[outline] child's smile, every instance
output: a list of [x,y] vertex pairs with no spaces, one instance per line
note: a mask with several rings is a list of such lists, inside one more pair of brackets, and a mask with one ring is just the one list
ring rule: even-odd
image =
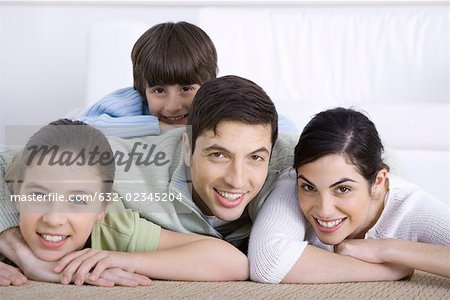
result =
[[97,168],[93,166],[61,166],[57,165],[49,166],[46,159],[41,165],[32,164],[26,171],[20,193],[24,195],[43,194],[57,193],[64,196],[55,201],[47,199],[40,201],[22,201],[18,204],[20,212],[20,229],[25,240],[35,255],[42,260],[51,261],[58,260],[67,254],[82,248],[88,239],[96,222],[102,219],[105,213],[106,205],[98,200],[90,201],[70,201],[69,196],[75,195],[91,194],[102,191],[102,181],[99,177]]

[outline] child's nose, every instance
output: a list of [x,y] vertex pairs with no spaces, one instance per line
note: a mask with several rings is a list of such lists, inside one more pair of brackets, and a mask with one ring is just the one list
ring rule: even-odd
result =
[[58,210],[57,206],[54,206],[50,208],[43,214],[42,220],[49,225],[55,227],[55,226],[59,226],[65,224],[67,218],[66,217],[65,213],[62,213],[64,212]]
[[182,104],[179,96],[177,95],[171,95],[168,99],[166,104],[165,107],[166,111],[170,113],[176,113],[182,108]]

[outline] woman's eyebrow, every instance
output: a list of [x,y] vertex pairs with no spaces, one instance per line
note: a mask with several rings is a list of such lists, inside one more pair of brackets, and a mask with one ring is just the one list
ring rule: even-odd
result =
[[314,184],[309,180],[305,177],[302,175],[300,173],[297,177],[297,178],[301,178],[302,179],[312,186],[316,187],[315,186],[315,184]]
[[348,178],[343,178],[341,179],[329,186],[331,188],[343,183],[348,181],[352,182],[356,182],[355,180]]

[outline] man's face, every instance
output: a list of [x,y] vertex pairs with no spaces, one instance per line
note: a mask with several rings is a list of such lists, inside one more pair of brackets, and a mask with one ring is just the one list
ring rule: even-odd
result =
[[257,194],[261,189],[267,176],[272,145],[271,138],[271,125],[251,125],[236,121],[224,121],[219,123],[216,129],[216,134],[211,130],[206,131],[197,137],[194,152],[190,158],[189,143],[185,137],[185,161],[191,168],[191,175],[193,187],[193,200],[206,215],[213,215],[224,221],[231,221],[239,218],[247,205]]

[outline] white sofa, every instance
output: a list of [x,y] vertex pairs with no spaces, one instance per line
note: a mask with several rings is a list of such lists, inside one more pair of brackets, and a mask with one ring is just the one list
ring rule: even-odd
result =
[[[219,75],[236,74],[250,79],[261,85],[268,93],[276,104],[279,112],[294,121],[300,130],[314,114],[325,108],[339,106],[354,107],[366,111],[375,122],[387,149],[387,154],[395,170],[423,187],[443,201],[450,204],[450,15],[448,5],[434,2],[402,2],[390,5],[381,2],[346,3],[322,2],[316,5],[300,3],[278,7],[199,7],[195,22],[209,34],[216,46],[219,58]],[[154,23],[98,22],[90,27],[88,38],[88,75],[86,105],[91,104],[105,94],[118,88],[132,84],[130,53],[135,40]]]

